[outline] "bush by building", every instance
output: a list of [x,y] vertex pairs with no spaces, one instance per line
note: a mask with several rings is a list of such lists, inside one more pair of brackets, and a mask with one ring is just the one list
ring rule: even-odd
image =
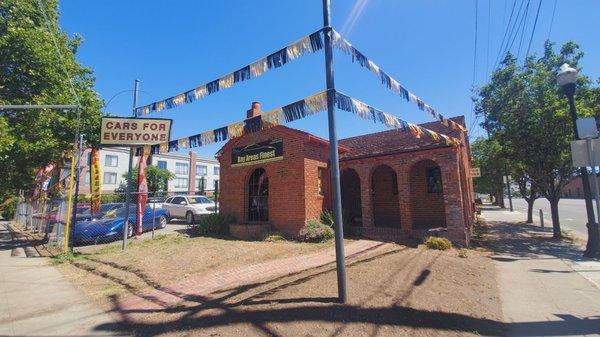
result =
[[235,218],[232,214],[213,213],[215,214],[210,214],[201,218],[198,224],[194,228],[194,234],[200,236],[221,235],[225,235],[229,234],[229,225],[235,222]]
[[307,220],[304,226],[300,231],[298,235],[298,240],[305,242],[324,242],[334,237],[334,233],[333,229],[329,226],[324,224],[318,220],[314,219],[309,219],[311,220]]
[[452,244],[448,239],[441,237],[437,237],[431,236],[426,238],[424,242],[426,246],[430,249],[441,250],[446,250],[452,248]]

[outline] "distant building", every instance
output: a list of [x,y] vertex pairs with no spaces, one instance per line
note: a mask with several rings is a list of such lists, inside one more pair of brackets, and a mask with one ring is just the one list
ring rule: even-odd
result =
[[[188,193],[192,194],[201,190],[208,191],[213,191],[219,180],[220,172],[220,167],[218,162],[213,159],[198,157],[195,151],[190,151],[189,154],[164,154],[152,155],[150,164],[167,169],[172,172],[175,176],[168,184],[168,192],[184,193]],[[100,163],[102,174],[102,193],[113,193],[125,180],[123,176],[127,173],[129,157],[129,149],[125,148],[107,148],[99,150]],[[83,159],[81,163],[82,169],[79,190],[81,194],[89,194],[90,188],[90,175],[89,171],[90,157],[91,150],[84,151]],[[133,167],[136,167],[139,158],[134,156]]]
[[[561,194],[561,198],[574,199],[584,199],[583,185],[582,180],[580,175],[571,178],[571,179],[564,187]],[[589,184],[590,182],[590,189],[593,197],[594,193],[593,175],[590,175]],[[600,185],[600,176],[596,174],[596,180],[597,178]]]

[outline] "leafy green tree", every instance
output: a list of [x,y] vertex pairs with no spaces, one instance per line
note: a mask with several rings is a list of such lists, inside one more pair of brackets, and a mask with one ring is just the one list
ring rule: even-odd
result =
[[473,159],[473,166],[481,168],[481,177],[474,179],[474,188],[476,193],[488,194],[495,199],[495,202],[500,203],[503,199],[503,183],[502,179],[503,171],[502,169],[504,165],[500,165],[504,160],[501,153],[501,147],[498,142],[482,138],[480,138],[471,143],[471,151]]
[[[529,192],[529,198],[533,200],[538,193],[550,202],[554,237],[561,238],[560,222],[558,210],[558,205],[563,187],[574,174],[575,170],[572,166],[569,145],[573,137],[571,120],[569,115],[567,102],[556,82],[559,67],[564,63],[569,63],[575,68],[583,55],[575,43],[569,42],[563,45],[559,52],[555,52],[552,43],[546,42],[543,55],[539,58],[534,55],[527,58],[523,66],[518,65],[515,58],[509,54],[504,60],[500,69],[494,72],[491,82],[481,89],[477,101],[477,113],[486,115],[486,120],[483,126],[489,130],[491,140],[500,143],[503,155],[508,161],[509,171],[517,176],[517,182],[524,187],[528,186],[535,189]],[[588,116],[597,114],[597,108],[593,103],[599,89],[591,86],[591,82],[586,76],[581,76],[578,81],[578,100],[579,116]]]
[[79,64],[75,56],[82,41],[80,36],[68,37],[58,26],[58,13],[56,0],[33,1],[29,0],[0,0],[0,104],[80,104],[82,108],[78,111],[38,110],[0,111],[0,166],[3,170],[0,180],[0,199],[16,194],[17,189],[28,189],[32,187],[34,174],[37,169],[51,162],[59,162],[66,152],[73,150],[76,130],[80,130],[85,135],[87,144],[91,146],[95,145],[98,141],[102,101],[93,89],[95,79],[92,70]]
[[[173,179],[175,175],[167,169],[163,169],[153,165],[148,165],[145,170],[148,187],[148,191],[156,194],[168,191],[168,182]],[[132,178],[131,191],[133,192],[137,191],[138,187],[138,183],[137,179],[139,170],[138,167],[132,168]],[[119,193],[123,193],[126,191],[126,187],[127,173],[125,173],[121,176],[125,179],[120,185],[117,190]]]

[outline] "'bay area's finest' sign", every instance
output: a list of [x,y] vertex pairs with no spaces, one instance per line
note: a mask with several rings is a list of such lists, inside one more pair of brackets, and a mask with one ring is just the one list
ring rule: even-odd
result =
[[281,138],[271,140],[253,144],[244,147],[234,148],[232,152],[232,166],[238,166],[249,165],[279,160],[283,159],[283,142]]
[[110,117],[103,117],[101,124],[101,144],[105,146],[132,146],[153,145],[170,141],[170,135],[172,120],[168,119],[145,119]]

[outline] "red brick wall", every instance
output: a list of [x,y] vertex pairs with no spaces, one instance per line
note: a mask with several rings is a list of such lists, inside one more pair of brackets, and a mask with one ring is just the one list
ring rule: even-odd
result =
[[[446,226],[444,200],[443,193],[429,193],[427,190],[427,168],[439,166],[431,160],[423,160],[413,165],[410,171],[409,179],[410,183],[411,206],[412,216],[412,222],[413,228],[430,228]],[[442,177],[442,184],[444,182]]]
[[380,165],[372,172],[372,193],[374,221],[375,226],[386,227],[400,227],[400,212],[398,200],[398,194],[393,190],[397,190],[397,185],[394,189],[394,178],[396,175],[395,171],[390,167],[386,165]]
[[[328,147],[313,143],[304,143],[304,163],[305,169],[304,173],[305,189],[305,200],[306,204],[305,215],[306,219],[319,219],[324,208],[330,209],[330,196],[331,192],[330,183],[330,175],[328,165],[329,154],[328,153]],[[320,194],[318,188],[318,173],[320,168],[323,169],[322,184],[323,194]]]
[[[269,213],[269,222],[274,229],[290,234],[296,234],[302,227],[307,218],[318,218],[321,212],[322,205],[326,202],[326,197],[318,196],[316,175],[318,166],[326,167],[326,157],[317,148],[305,147],[306,138],[300,134],[296,134],[281,128],[277,127],[262,132],[241,136],[232,147],[239,147],[275,138],[283,138],[283,160],[240,167],[231,167],[231,149],[226,146],[225,150],[219,158],[221,169],[221,185],[220,206],[222,212],[234,214],[239,224],[247,221],[248,188],[248,178],[255,169],[261,167],[265,169],[269,180],[269,195],[268,199]],[[305,187],[305,181],[311,181],[310,185]]]

